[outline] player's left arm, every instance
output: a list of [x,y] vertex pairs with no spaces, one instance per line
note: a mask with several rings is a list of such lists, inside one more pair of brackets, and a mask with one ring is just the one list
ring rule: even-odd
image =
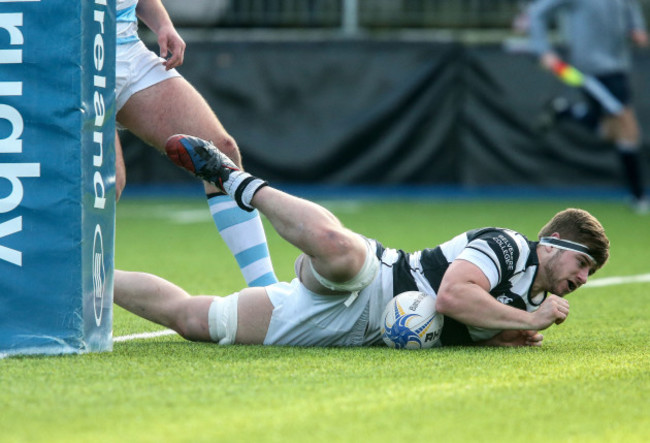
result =
[[156,34],[160,50],[160,56],[165,60],[164,64],[167,70],[180,66],[183,63],[186,44],[175,28],[161,0],[139,0],[136,10],[137,16]]

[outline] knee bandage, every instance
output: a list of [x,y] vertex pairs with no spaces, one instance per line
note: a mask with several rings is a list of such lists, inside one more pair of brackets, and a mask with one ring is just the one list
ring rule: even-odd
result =
[[238,292],[225,297],[215,297],[209,309],[209,316],[208,320],[209,332],[212,341],[222,345],[229,345],[234,344],[237,328],[237,321],[238,311],[237,307],[238,301]]
[[379,267],[379,261],[373,248],[370,241],[365,238],[366,246],[366,256],[364,264],[356,276],[345,282],[333,282],[320,275],[314,268],[311,262],[309,262],[312,273],[318,282],[323,286],[331,290],[344,292],[357,293],[369,285],[376,275]]

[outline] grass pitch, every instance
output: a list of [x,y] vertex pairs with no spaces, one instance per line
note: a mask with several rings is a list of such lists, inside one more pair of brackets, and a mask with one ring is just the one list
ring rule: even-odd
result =
[[[111,353],[53,357],[17,357],[0,360],[0,442],[251,442],[443,441],[448,442],[646,442],[650,433],[647,409],[650,396],[650,325],[648,303],[649,282],[587,287],[570,296],[571,314],[565,324],[545,330],[545,344],[539,349],[449,348],[425,351],[397,351],[384,348],[330,349],[241,346],[226,347],[185,341],[175,335],[116,342]],[[612,242],[612,259],[593,279],[650,273],[650,218],[632,215],[621,203],[586,201],[429,201],[415,202],[324,202],[347,226],[392,247],[410,250],[433,246],[466,229],[487,226],[511,227],[535,239],[538,229],[557,211],[570,206],[587,208],[602,221]],[[116,267],[156,273],[184,287],[192,293],[226,295],[241,288],[244,283],[233,260],[217,234],[204,201],[123,200],[117,207]],[[271,252],[278,277],[290,280],[297,250],[285,243],[266,225]],[[115,337],[163,329],[115,307],[114,333]]]

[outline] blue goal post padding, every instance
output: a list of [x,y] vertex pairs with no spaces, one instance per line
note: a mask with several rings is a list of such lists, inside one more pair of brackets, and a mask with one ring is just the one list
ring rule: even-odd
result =
[[0,0],[0,355],[79,353],[112,350],[112,309],[115,212],[115,121],[115,0]]

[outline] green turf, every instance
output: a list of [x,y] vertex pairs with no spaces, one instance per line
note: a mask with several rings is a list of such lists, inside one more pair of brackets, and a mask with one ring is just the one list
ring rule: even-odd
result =
[[[647,414],[650,385],[648,282],[607,287],[583,288],[569,298],[573,310],[566,324],[546,330],[542,349],[493,349],[451,348],[414,352],[385,349],[316,349],[245,346],[224,347],[186,342],[175,335],[116,343],[112,353],[54,357],[20,357],[0,359],[0,442],[201,442],[304,442],[392,441],[495,442],[646,442],[650,435],[650,421]],[[593,278],[649,273],[650,255],[650,218],[631,215],[622,204],[604,202],[436,201],[415,203],[330,202],[325,204],[350,227],[391,246],[412,249],[432,246],[468,228],[491,225],[515,228],[534,238],[539,227],[555,212],[569,206],[585,207],[601,219],[612,241],[612,261]],[[121,269],[153,271],[196,293],[229,294],[244,285],[235,265],[213,227],[204,201],[122,201],[117,208],[116,265]],[[291,278],[296,251],[267,229],[271,251],[280,278]],[[114,315],[114,336],[162,329],[116,307]],[[394,224],[395,215],[401,213],[399,226]]]

